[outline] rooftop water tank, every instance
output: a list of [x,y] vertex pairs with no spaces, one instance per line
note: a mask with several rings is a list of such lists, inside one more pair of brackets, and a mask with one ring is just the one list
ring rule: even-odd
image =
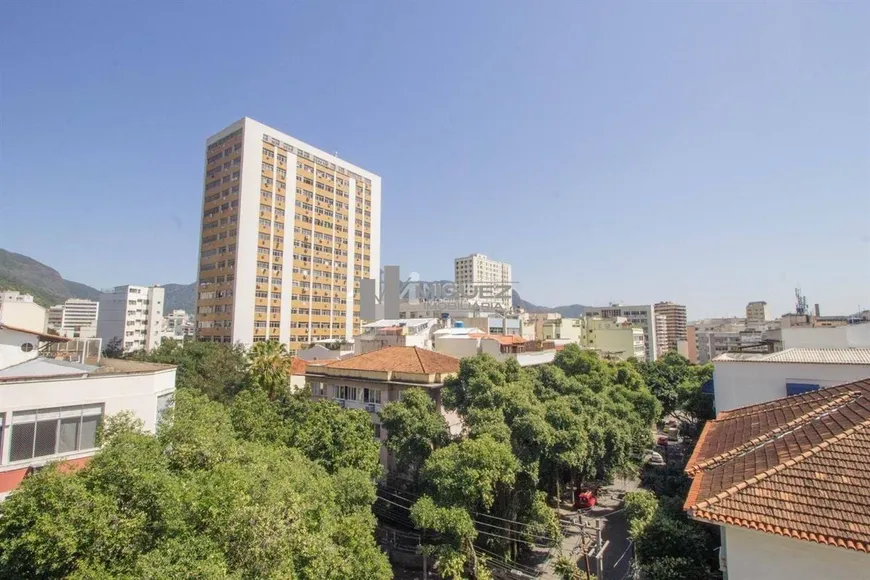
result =
[[464,326],[464,322],[462,321],[457,321],[454,323],[454,327],[459,328],[463,328]]

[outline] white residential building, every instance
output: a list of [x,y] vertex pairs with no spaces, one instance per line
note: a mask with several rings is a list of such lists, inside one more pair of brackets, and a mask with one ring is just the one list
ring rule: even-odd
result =
[[177,309],[164,316],[162,331],[162,338],[168,338],[174,340],[182,341],[188,338],[193,338],[194,332],[194,320],[192,315],[183,310]]
[[19,328],[40,332],[46,331],[47,317],[47,310],[35,302],[32,295],[21,293],[17,291],[2,291],[0,295],[0,323]]
[[744,406],[751,405],[870,377],[870,348],[846,348],[830,349],[808,348],[792,348],[770,354],[724,354],[713,360],[714,370],[714,397],[716,412],[720,413]]
[[434,343],[435,351],[458,358],[472,357],[481,354],[487,354],[501,362],[513,358],[522,366],[533,366],[546,363],[553,362],[556,352],[562,348],[567,341],[545,341],[539,344],[534,341],[528,341],[519,335],[504,335],[488,334],[478,328],[464,327],[455,327],[436,330],[434,334]]
[[17,486],[30,470],[54,461],[63,460],[71,467],[82,466],[97,450],[96,434],[105,417],[123,411],[129,411],[142,421],[145,429],[153,432],[163,410],[170,405],[175,386],[175,366],[120,360],[105,359],[96,364],[79,364],[39,356],[41,342],[67,342],[65,338],[10,328],[0,324],[0,500]]
[[613,304],[603,307],[585,307],[584,316],[605,319],[623,317],[629,320],[632,326],[638,326],[643,330],[645,346],[645,357],[647,361],[654,361],[657,357],[657,334],[655,324],[654,309],[652,305],[632,305]]
[[103,292],[100,299],[97,336],[102,339],[104,348],[115,338],[120,338],[124,353],[139,350],[152,350],[159,345],[162,334],[164,298],[165,293],[164,288],[157,286],[117,286],[113,290]]
[[[455,259],[455,282],[458,288],[466,295],[472,295],[468,302],[478,304],[489,304],[508,311],[512,306],[512,293],[510,288],[512,281],[512,273],[510,264],[493,260],[482,254],[473,254]],[[492,288],[501,287],[504,291],[505,296],[496,296],[500,293]]]
[[99,302],[82,299],[69,299],[62,304],[51,307],[48,313],[48,327],[58,332],[60,336],[71,338],[96,338],[99,312]]
[[792,327],[784,328],[780,331],[783,348],[809,347],[816,348],[870,348],[870,323],[860,323],[834,327]]
[[391,320],[385,319],[363,325],[361,334],[354,337],[354,354],[359,355],[392,346],[402,346],[417,347],[429,350],[434,350],[433,333],[439,328],[440,322],[436,319],[418,319],[399,319]]

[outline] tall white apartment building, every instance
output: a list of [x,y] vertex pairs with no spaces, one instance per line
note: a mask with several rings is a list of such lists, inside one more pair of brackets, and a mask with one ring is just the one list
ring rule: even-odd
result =
[[60,336],[71,338],[96,338],[99,312],[99,302],[90,300],[73,298],[66,301],[62,304],[51,307],[48,313],[48,327],[58,332]]
[[493,304],[505,309],[510,309],[512,305],[512,291],[508,289],[504,292],[505,296],[495,296],[498,292],[491,292],[490,289],[495,286],[509,287],[512,280],[511,265],[506,263],[493,260],[482,254],[472,254],[468,256],[455,259],[455,284],[467,295],[473,296],[467,302],[474,304]]
[[359,280],[380,277],[380,248],[381,177],[250,118],[244,118],[207,139],[196,311],[196,339],[205,341],[249,344],[276,339],[295,352],[314,341],[349,340],[359,332]]
[[121,339],[124,352],[130,352],[138,350],[151,350],[159,345],[162,334],[164,301],[165,289],[158,286],[128,286],[117,286],[112,290],[103,292],[100,297],[97,336],[102,339],[104,347],[115,338]]
[[603,307],[585,307],[584,316],[596,318],[612,318],[625,317],[632,326],[638,326],[643,330],[646,361],[654,361],[657,357],[657,338],[656,334],[654,309],[652,305],[630,305],[613,304]]

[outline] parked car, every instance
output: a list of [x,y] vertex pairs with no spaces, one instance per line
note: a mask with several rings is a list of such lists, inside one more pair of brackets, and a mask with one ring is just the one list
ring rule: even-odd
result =
[[664,466],[666,463],[664,459],[661,454],[655,451],[649,451],[644,454],[643,461],[644,464],[654,466]]
[[575,496],[574,509],[587,509],[593,507],[597,504],[597,498],[592,491],[586,490],[588,491],[578,491]]

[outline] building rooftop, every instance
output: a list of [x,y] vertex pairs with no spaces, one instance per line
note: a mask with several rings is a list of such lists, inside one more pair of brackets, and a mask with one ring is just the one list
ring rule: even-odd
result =
[[103,359],[96,365],[88,365],[42,357],[38,357],[0,370],[0,382],[9,382],[32,381],[47,379],[78,377],[84,377],[93,375],[132,374],[163,371],[161,370],[175,369],[175,365],[116,359]]
[[865,552],[870,551],[870,446],[870,378],[721,413],[718,418],[707,423],[686,468],[693,481],[684,506],[690,516],[699,520],[742,527],[807,541]]
[[410,327],[414,328],[427,325],[433,325],[438,323],[438,319],[430,318],[414,318],[410,319],[383,319],[362,325],[364,329],[373,329],[399,327]]
[[293,357],[291,364],[291,375],[305,375],[309,363],[297,357]]
[[0,330],[9,330],[9,331],[25,333],[37,336],[41,341],[52,342],[68,342],[70,339],[55,335],[47,334],[40,331],[25,329],[18,327],[14,327],[0,322]]
[[751,362],[822,364],[857,364],[870,365],[870,348],[812,348],[803,347],[799,348],[791,348],[778,352],[767,354],[737,353],[725,353],[715,358],[714,362],[731,362],[736,361]]
[[341,369],[359,371],[373,371],[424,374],[425,375],[451,373],[457,373],[459,369],[459,359],[437,352],[416,347],[395,346],[386,348],[363,354],[310,367],[310,372],[317,372],[318,367],[325,367],[331,370]]

